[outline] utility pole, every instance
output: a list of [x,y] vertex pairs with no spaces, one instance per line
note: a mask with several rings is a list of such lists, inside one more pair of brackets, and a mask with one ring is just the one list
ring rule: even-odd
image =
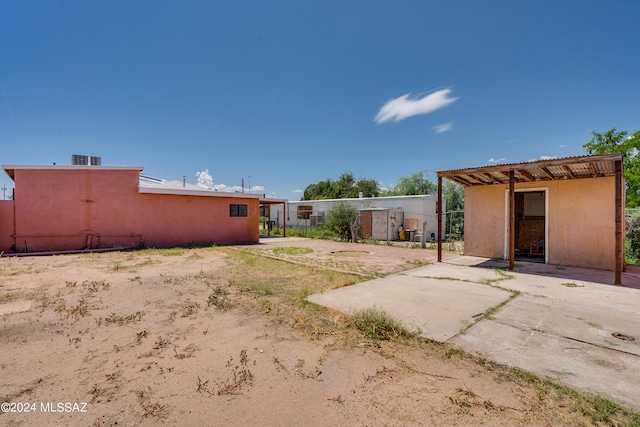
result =
[[3,200],[6,200],[6,192],[7,188],[6,185],[3,184],[3,186],[4,187],[0,188],[3,192]]
[[249,193],[251,193],[251,182],[250,178],[251,178],[249,174],[248,179],[248,185]]

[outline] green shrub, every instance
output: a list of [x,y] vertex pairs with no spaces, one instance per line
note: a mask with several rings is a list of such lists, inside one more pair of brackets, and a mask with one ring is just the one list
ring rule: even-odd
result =
[[369,308],[356,311],[353,314],[353,319],[350,325],[364,333],[365,335],[374,340],[392,340],[401,337],[409,337],[413,335],[402,325],[382,309],[378,308]]
[[327,227],[340,236],[340,238],[347,241],[351,239],[350,225],[352,221],[356,220],[358,216],[358,210],[345,202],[338,202],[331,210],[328,215],[327,222]]
[[636,259],[640,258],[640,217],[635,217],[629,221],[629,225],[626,234],[626,236],[628,243],[626,246],[627,251],[627,258],[631,258]]

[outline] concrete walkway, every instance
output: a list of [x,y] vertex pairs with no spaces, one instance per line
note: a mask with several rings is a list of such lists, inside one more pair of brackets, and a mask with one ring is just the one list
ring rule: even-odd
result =
[[[497,270],[505,265],[482,258],[459,256],[402,273],[307,297],[310,301],[348,313],[361,308],[380,307],[411,329],[421,331],[423,336],[441,342],[452,342],[469,351],[484,355],[498,362],[528,370],[591,393],[604,395],[636,411],[640,411],[640,293],[640,278],[628,273],[623,279],[624,286],[609,285],[612,272],[520,262],[515,272]],[[506,304],[488,318],[483,315],[485,311],[501,304]]]

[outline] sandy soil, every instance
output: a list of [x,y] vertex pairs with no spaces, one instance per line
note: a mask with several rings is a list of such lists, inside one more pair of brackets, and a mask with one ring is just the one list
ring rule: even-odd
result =
[[[242,248],[206,248],[0,259],[0,402],[10,402],[8,410],[21,411],[0,413],[0,426],[220,425],[311,426],[534,425],[589,425],[590,421],[571,407],[561,394],[515,379],[489,364],[479,364],[444,346],[371,341],[349,326],[345,316],[299,302],[305,294],[362,280],[335,271],[350,271],[378,275],[409,268],[436,255],[432,252],[383,246],[346,246],[315,241],[295,242],[296,249],[277,249],[278,243]],[[289,259],[288,263],[252,256],[250,252]]]

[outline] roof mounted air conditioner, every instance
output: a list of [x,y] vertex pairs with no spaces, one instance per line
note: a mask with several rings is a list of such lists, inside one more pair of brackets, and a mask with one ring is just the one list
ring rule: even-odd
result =
[[72,165],[89,166],[101,166],[101,157],[82,155],[72,154]]

